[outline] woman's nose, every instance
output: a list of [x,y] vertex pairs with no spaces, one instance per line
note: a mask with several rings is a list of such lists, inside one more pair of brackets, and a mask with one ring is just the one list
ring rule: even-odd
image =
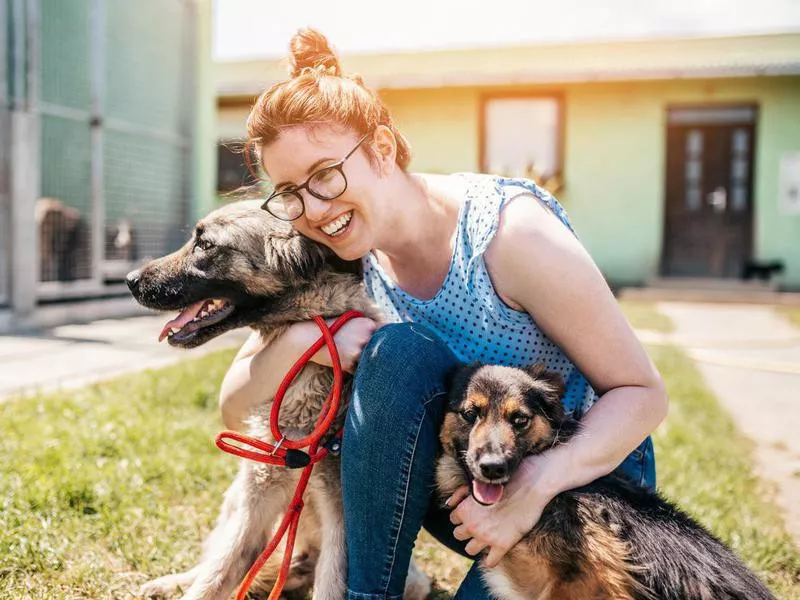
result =
[[330,201],[322,200],[303,190],[302,194],[306,217],[311,223],[317,223],[323,219],[330,208]]

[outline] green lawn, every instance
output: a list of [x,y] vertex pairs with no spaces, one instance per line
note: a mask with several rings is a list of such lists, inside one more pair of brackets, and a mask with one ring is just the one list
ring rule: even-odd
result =
[[198,556],[199,545],[215,518],[222,496],[236,469],[236,461],[216,449],[212,438],[220,427],[217,412],[217,386],[232,357],[232,351],[190,361],[162,371],[137,374],[72,393],[17,401],[0,405],[3,434],[0,438],[0,463],[3,467],[0,489],[0,598],[64,599],[79,598],[125,598],[148,578],[191,565]]
[[670,318],[658,312],[653,303],[649,302],[632,300],[620,300],[619,304],[624,314],[633,328],[638,329],[669,333],[674,330],[674,325]]
[[[0,483],[0,598],[62,599],[81,598],[123,598],[149,578],[192,565],[198,556],[199,546],[217,514],[221,498],[236,469],[236,461],[218,451],[211,440],[220,427],[216,405],[217,386],[232,357],[232,352],[222,352],[157,372],[138,374],[71,393],[9,402],[1,405],[0,463],[4,466]],[[782,599],[800,598],[800,554],[783,531],[775,508],[764,499],[769,493],[752,474],[751,449],[705,388],[689,360],[673,349],[651,350],[668,383],[673,403],[669,419],[656,436],[660,485],[664,491],[734,547],[759,572]],[[438,580],[438,598],[449,598],[467,564],[424,537],[415,552],[426,570]]]

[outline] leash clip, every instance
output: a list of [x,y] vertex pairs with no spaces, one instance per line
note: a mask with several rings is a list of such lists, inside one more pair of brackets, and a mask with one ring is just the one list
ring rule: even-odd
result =
[[341,441],[338,437],[334,437],[329,440],[322,445],[328,452],[330,456],[339,456],[341,452]]
[[[304,468],[311,462],[311,458],[309,454],[297,449],[288,448],[285,449],[283,458],[285,466],[289,468]],[[273,448],[268,454],[274,457],[282,445],[287,438],[283,435]]]

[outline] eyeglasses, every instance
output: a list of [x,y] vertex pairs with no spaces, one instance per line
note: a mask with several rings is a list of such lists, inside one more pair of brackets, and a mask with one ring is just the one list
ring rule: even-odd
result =
[[304,204],[300,191],[305,189],[313,196],[321,200],[330,201],[335,199],[342,195],[347,189],[347,180],[343,171],[343,163],[352,156],[370,134],[365,134],[345,157],[333,164],[319,169],[310,175],[304,183],[298,186],[276,192],[267,198],[261,207],[275,217],[284,221],[294,221],[304,214]]

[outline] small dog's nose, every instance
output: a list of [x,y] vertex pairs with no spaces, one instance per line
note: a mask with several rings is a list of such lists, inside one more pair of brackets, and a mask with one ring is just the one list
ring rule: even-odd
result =
[[140,281],[141,273],[138,269],[127,274],[126,279],[126,283],[131,292],[136,292]]
[[506,461],[487,461],[480,464],[480,469],[483,476],[488,479],[493,480],[506,477],[508,473],[508,466]]

